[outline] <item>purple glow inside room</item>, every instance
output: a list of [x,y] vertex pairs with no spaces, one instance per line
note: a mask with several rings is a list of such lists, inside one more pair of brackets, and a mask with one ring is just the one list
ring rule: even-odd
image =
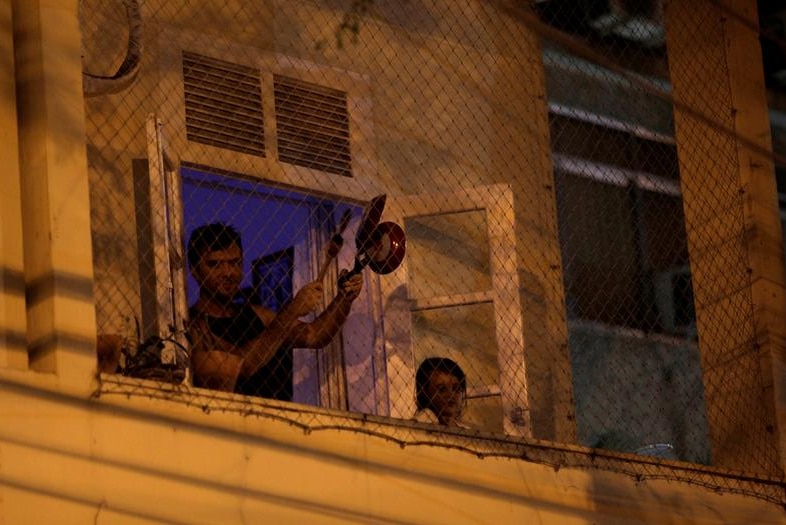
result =
[[[353,217],[359,218],[362,213],[361,207],[243,178],[217,174],[191,168],[181,168],[184,235],[186,242],[195,228],[208,223],[223,222],[239,230],[243,244],[244,277],[241,292],[252,302],[277,311],[306,283],[315,278],[323,255],[320,251],[318,238],[324,239],[334,232],[339,217],[348,209],[352,210]],[[318,359],[316,351],[307,349],[296,349],[294,355],[294,402],[320,406],[320,385],[318,377]],[[198,299],[198,286],[188,270],[187,275],[187,296],[189,306]]]
[[[320,228],[329,233],[342,213],[349,207],[357,217],[363,212],[359,207],[304,193],[242,178],[211,173],[191,168],[183,168],[181,171],[185,241],[197,226],[215,222],[223,222],[236,228],[241,233],[244,255],[244,275],[243,288],[250,291],[257,283],[253,282],[253,270],[254,262],[281,255],[283,261],[289,253],[289,264],[298,264],[302,268],[295,278],[295,289],[317,274],[316,268],[307,269],[313,259],[310,248]],[[189,273],[187,285],[189,305],[197,299],[198,288]],[[279,293],[279,301],[264,296],[257,299],[271,308],[277,309],[282,298]],[[300,262],[295,262],[292,256],[294,252],[310,255],[296,258]],[[291,296],[292,288],[285,292]]]

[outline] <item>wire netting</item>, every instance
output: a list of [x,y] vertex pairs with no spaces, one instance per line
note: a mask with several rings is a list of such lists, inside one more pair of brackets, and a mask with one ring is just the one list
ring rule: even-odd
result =
[[406,443],[430,443],[554,464],[615,469],[638,477],[681,480],[781,502],[783,475],[763,391],[747,260],[744,214],[735,138],[726,128],[731,104],[727,86],[704,81],[729,76],[720,45],[694,60],[686,49],[707,47],[703,31],[720,20],[715,2],[674,2],[665,14],[663,2],[530,2],[331,0],[81,0],[96,302],[102,377],[98,393],[162,397],[203,409],[282,418],[309,430],[343,425]]

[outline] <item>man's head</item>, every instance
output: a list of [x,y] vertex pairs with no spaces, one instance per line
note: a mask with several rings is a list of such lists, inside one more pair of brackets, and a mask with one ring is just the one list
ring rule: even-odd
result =
[[199,285],[201,294],[207,293],[217,298],[232,299],[239,290],[243,275],[242,262],[242,245],[240,235],[234,227],[220,223],[213,223],[196,228],[190,236],[187,249],[187,256],[192,275]]
[[187,248],[187,256],[190,268],[195,267],[198,263],[200,258],[206,253],[210,251],[225,250],[229,248],[233,245],[237,245],[240,249],[242,255],[242,244],[240,234],[234,227],[219,222],[205,225],[196,228],[191,234]]
[[466,393],[466,375],[456,362],[447,358],[434,357],[425,359],[418,368],[416,375],[416,400],[418,409],[428,408],[433,411],[440,421],[444,424],[459,417],[463,411]]

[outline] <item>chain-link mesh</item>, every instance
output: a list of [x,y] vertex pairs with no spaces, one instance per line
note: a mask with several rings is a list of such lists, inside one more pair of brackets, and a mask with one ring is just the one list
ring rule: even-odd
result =
[[713,2],[677,2],[667,18],[662,3],[571,2],[383,1],[83,0],[81,4],[99,350],[104,372],[99,392],[161,397],[214,410],[285,418],[309,430],[339,425],[389,436],[390,422],[402,422],[394,438],[408,444],[407,428],[441,428],[428,443],[460,446],[484,455],[508,455],[551,464],[608,468],[643,477],[677,479],[781,501],[782,476],[774,440],[767,432],[750,432],[754,444],[724,460],[736,428],[762,429],[769,417],[760,398],[762,387],[750,295],[743,218],[734,136],[706,122],[728,123],[731,102],[725,85],[708,85],[702,78],[722,79],[728,70],[721,53],[694,60],[685,49],[702,47],[700,28],[720,21]]

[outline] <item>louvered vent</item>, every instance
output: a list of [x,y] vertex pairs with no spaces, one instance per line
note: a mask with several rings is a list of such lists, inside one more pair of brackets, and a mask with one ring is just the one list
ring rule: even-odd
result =
[[187,52],[183,52],[183,59],[187,138],[192,141],[259,156],[265,156],[264,126],[259,72],[255,69]]
[[342,91],[276,75],[274,81],[278,154],[281,161],[344,176],[352,176],[349,137],[349,121],[346,94]]

